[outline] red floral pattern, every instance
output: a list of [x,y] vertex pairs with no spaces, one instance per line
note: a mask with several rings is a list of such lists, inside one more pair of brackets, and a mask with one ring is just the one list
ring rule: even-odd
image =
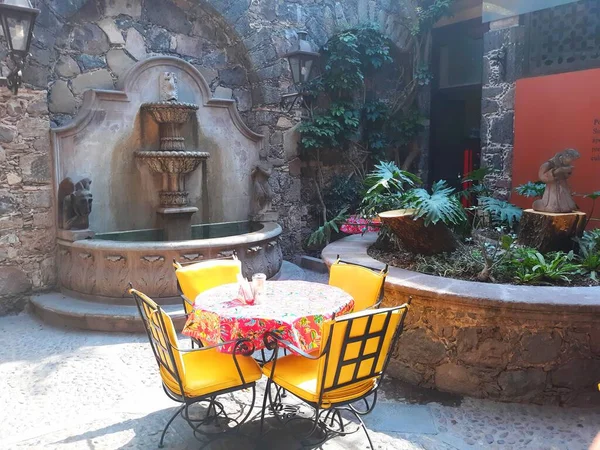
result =
[[[182,334],[201,340],[206,345],[213,345],[242,338],[252,339],[256,351],[264,348],[263,336],[268,331],[278,331],[282,337],[306,352],[319,348],[321,344],[322,323],[335,316],[352,312],[354,301],[351,296],[339,288],[322,284],[302,281],[272,281],[266,283],[266,296],[253,305],[248,305],[236,298],[238,293],[238,284],[227,284],[204,292],[196,298],[194,313],[190,314]],[[232,353],[234,345],[230,344],[220,347],[223,352]]]
[[340,231],[347,234],[361,234],[365,232],[378,232],[380,228],[380,224],[379,219],[375,219],[369,220],[363,218],[359,216],[354,215],[349,217],[340,227]]

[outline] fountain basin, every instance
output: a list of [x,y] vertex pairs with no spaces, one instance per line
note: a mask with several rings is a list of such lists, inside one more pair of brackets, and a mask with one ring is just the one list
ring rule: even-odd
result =
[[136,230],[97,234],[94,239],[71,242],[62,240],[57,240],[60,290],[68,295],[98,302],[131,305],[131,300],[127,290],[129,281],[134,283],[135,287],[163,304],[180,303],[172,261],[195,262],[230,255],[235,251],[242,262],[245,277],[249,277],[254,273],[263,272],[270,278],[280,270],[283,258],[278,238],[282,231],[278,224],[269,222],[229,222],[207,225],[196,225],[192,227],[192,239],[183,241],[164,241],[163,229]]
[[210,154],[206,152],[190,151],[135,151],[135,157],[142,160],[148,165],[152,171],[159,173],[184,174],[190,173],[196,169],[203,160],[209,158]]
[[194,104],[178,102],[149,102],[141,105],[141,109],[150,113],[156,122],[160,124],[167,123],[173,123],[182,124],[188,121],[190,115],[198,110],[199,106]]

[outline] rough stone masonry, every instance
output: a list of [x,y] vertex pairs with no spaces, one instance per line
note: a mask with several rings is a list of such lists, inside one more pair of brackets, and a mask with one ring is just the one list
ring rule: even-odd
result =
[[22,89],[17,96],[13,96],[7,91],[0,92],[0,315],[21,310],[30,292],[44,289],[55,284],[54,250],[55,246],[55,220],[52,197],[49,122],[45,91]]

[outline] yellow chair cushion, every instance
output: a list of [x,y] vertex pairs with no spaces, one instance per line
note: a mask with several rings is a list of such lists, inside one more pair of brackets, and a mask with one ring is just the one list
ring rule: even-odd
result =
[[[317,404],[319,403],[319,395],[317,388],[319,373],[319,367],[324,356],[317,360],[313,360],[297,355],[292,354],[278,359],[275,368],[274,382],[304,401]],[[319,407],[324,408],[328,408],[338,403],[349,401],[360,397],[368,392],[373,388],[375,380],[370,379],[365,381],[331,391],[324,394],[322,401]],[[269,362],[263,368],[263,372],[266,376],[271,377],[273,363]]]
[[[181,376],[185,397],[199,397],[215,392],[243,385],[236,367],[233,355],[220,352],[216,349],[209,349],[184,353],[182,355],[184,372]],[[244,377],[246,383],[254,382],[260,379],[262,375],[259,365],[251,358],[239,355],[237,360]],[[161,368],[161,376],[167,388],[177,395],[181,395],[179,384],[167,371]]]
[[[179,384],[173,374],[178,373],[182,383],[185,397],[197,397],[206,395],[214,392],[239,386],[243,384],[235,364],[233,355],[219,352],[217,348],[187,352],[179,352],[177,335],[172,320],[152,299],[141,293],[137,292],[149,305],[143,304],[143,313],[149,322],[151,338],[159,360],[160,374],[164,384],[176,395],[182,395]],[[257,381],[262,375],[260,368],[253,358],[239,355],[237,361],[246,383]]]
[[[331,334],[331,338],[327,354],[317,359],[309,359],[299,355],[291,354],[277,360],[274,373],[270,362],[263,367],[263,372],[277,384],[303,400],[317,404],[322,408],[327,408],[338,403],[351,401],[359,398],[368,393],[375,385],[385,363],[393,337],[403,313],[403,309],[390,310],[390,308],[375,310],[361,311],[338,317],[323,324],[322,346],[326,345]],[[356,337],[380,333],[383,335],[368,337],[361,353],[361,341],[348,343],[344,340],[346,330],[350,326],[349,337]],[[339,361],[344,362],[337,380],[335,380]],[[329,390],[323,394],[322,402],[319,405],[319,393],[325,389]],[[389,320],[385,334],[382,333],[389,315]],[[372,375],[371,378],[355,381],[354,380]],[[355,361],[360,356],[362,361]],[[358,363],[358,370],[354,376]],[[346,384],[340,388],[335,387]]]
[[[176,274],[181,290],[185,297],[193,303],[199,294],[209,289],[225,284],[237,282],[237,275],[241,273],[241,261],[237,260],[213,260],[193,264],[176,269]],[[190,307],[186,304],[186,314],[192,312]]]
[[385,280],[385,275],[382,273],[378,273],[366,268],[350,264],[335,263],[331,265],[330,274],[329,285],[339,287],[353,297],[354,301],[354,311],[361,311],[371,307],[377,303],[381,289]]

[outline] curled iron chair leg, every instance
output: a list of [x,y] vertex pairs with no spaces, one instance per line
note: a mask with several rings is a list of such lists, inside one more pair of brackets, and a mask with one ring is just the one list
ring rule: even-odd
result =
[[173,421],[181,412],[186,406],[185,404],[178,408],[174,415],[170,418],[162,432],[158,448],[163,448],[164,444],[163,443],[166,432],[170,425]]
[[369,443],[371,450],[375,450],[375,448],[369,435],[368,430],[360,414],[356,413],[353,409],[347,409],[350,410],[360,423],[360,426],[363,430],[364,431]]

